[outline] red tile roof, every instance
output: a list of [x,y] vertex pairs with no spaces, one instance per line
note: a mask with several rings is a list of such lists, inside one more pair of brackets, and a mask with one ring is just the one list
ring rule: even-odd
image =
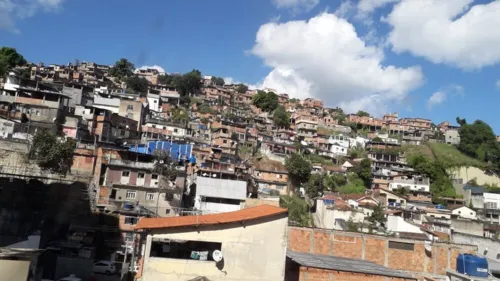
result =
[[255,207],[244,209],[237,211],[224,213],[195,216],[184,216],[160,218],[141,218],[135,228],[136,229],[147,229],[170,228],[193,226],[215,225],[224,224],[254,220],[281,214],[287,213],[287,209],[285,209],[270,205],[260,205]]

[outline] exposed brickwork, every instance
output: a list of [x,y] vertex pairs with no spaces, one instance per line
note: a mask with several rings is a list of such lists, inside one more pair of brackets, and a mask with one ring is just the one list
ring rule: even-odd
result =
[[365,259],[381,265],[385,265],[385,255],[382,253],[384,252],[387,245],[387,240],[383,239],[377,239],[369,236],[365,238]]
[[331,234],[327,232],[325,232],[315,231],[314,236],[314,251],[312,251],[316,254],[321,254],[328,255],[330,254],[331,238]]
[[[363,274],[351,272],[346,272],[312,268],[304,267],[300,267],[299,274],[299,281],[327,281],[331,280],[338,281],[384,281],[388,279],[392,281],[403,281],[409,279],[396,278],[392,278],[384,276],[375,275],[367,274]],[[288,277],[285,281],[289,281]]]
[[333,255],[341,257],[360,259],[362,258],[362,237],[358,236],[359,237],[353,236],[342,235],[335,232],[334,236],[333,249]]
[[[443,275],[448,267],[454,270],[456,259],[459,253],[475,253],[478,247],[467,245],[461,245],[446,243],[433,243],[430,255],[425,254],[424,241],[418,240],[399,239],[397,238],[362,234],[320,229],[289,227],[289,233],[288,248],[295,251],[320,254],[331,254],[339,257],[343,257],[359,259],[365,259],[390,268],[404,271],[420,280],[424,280],[424,276],[439,275]],[[413,251],[388,248],[388,241],[395,241],[414,244]],[[344,280],[335,277],[344,278],[344,276],[333,276],[333,280]],[[371,278],[366,279],[345,279],[348,280],[378,280]],[[323,280],[309,278],[306,280]]]

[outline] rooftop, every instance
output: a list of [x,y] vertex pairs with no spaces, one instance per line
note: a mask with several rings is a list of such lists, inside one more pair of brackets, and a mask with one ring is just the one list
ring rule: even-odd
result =
[[387,268],[369,261],[337,257],[333,256],[322,255],[306,253],[301,253],[288,250],[287,253],[287,257],[302,266],[325,269],[348,272],[352,272],[375,275],[408,279],[417,280],[417,278],[410,276],[399,271]]
[[261,205],[254,207],[232,212],[194,216],[166,217],[168,218],[141,218],[135,228],[138,229],[151,229],[172,228],[194,226],[202,226],[226,224],[254,220],[287,213],[286,209],[281,208],[270,205]]

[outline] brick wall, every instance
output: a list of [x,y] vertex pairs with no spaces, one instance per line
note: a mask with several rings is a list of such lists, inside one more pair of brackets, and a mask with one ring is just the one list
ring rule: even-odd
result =
[[[320,229],[289,227],[289,231],[288,248],[294,251],[318,254],[334,255],[340,257],[360,259],[368,260],[392,269],[400,270],[409,274],[422,280],[424,276],[433,277],[444,276],[447,269],[455,269],[455,264],[458,254],[462,252],[467,253],[475,253],[477,250],[477,246],[446,243],[434,243],[430,254],[426,253],[424,247],[424,241],[418,240],[401,239],[393,237],[380,236]],[[339,276],[332,280],[378,280],[376,279],[341,279],[346,277]],[[312,279],[308,278],[308,280],[324,280],[322,279]],[[312,274],[320,274],[316,272]]]
[[[299,281],[309,281],[313,280],[316,281],[329,281],[333,280],[338,281],[384,281],[388,280],[395,281],[399,281],[410,280],[408,279],[396,278],[392,278],[384,276],[365,274],[350,272],[335,271],[331,270],[313,268],[303,267],[301,266],[299,269]],[[292,279],[287,278],[286,281],[292,281]]]

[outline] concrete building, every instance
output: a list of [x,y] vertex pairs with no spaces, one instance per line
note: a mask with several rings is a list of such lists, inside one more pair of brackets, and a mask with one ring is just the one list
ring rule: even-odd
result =
[[[135,229],[145,231],[140,242],[143,254],[140,258],[139,265],[138,280],[143,281],[170,280],[210,280],[247,281],[254,280],[273,281],[284,280],[287,239],[286,231],[288,222],[286,209],[276,207],[268,205],[259,206],[229,213],[195,216],[187,216],[171,218],[147,218],[141,219]],[[222,258],[215,261],[213,253],[217,251],[222,253]]]
[[460,142],[460,136],[458,130],[447,129],[445,133],[445,141],[447,144],[458,145]]
[[326,195],[321,198],[316,199],[316,211],[313,215],[313,219],[316,226],[321,228],[341,230],[343,229],[342,223],[349,221],[358,224],[363,223],[366,217],[362,209],[351,206],[345,201],[335,196]]
[[465,206],[461,206],[452,210],[452,216],[454,215],[460,218],[475,220],[477,219],[477,216],[476,211],[473,210]]
[[201,211],[203,213],[212,213],[236,211],[242,209],[244,203],[247,196],[247,182],[243,181],[227,179],[214,178],[201,176],[197,176],[196,181],[196,194],[194,208]]
[[142,126],[144,117],[145,117],[145,110],[141,101],[129,100],[122,99],[120,102],[118,114],[121,116],[123,116],[136,121],[138,122],[139,127]]
[[393,179],[389,181],[389,190],[393,191],[399,189],[404,188],[410,191],[410,192],[425,193],[430,193],[430,182],[429,178],[423,177],[415,177],[411,178],[405,177],[400,177],[396,178],[393,178]]

